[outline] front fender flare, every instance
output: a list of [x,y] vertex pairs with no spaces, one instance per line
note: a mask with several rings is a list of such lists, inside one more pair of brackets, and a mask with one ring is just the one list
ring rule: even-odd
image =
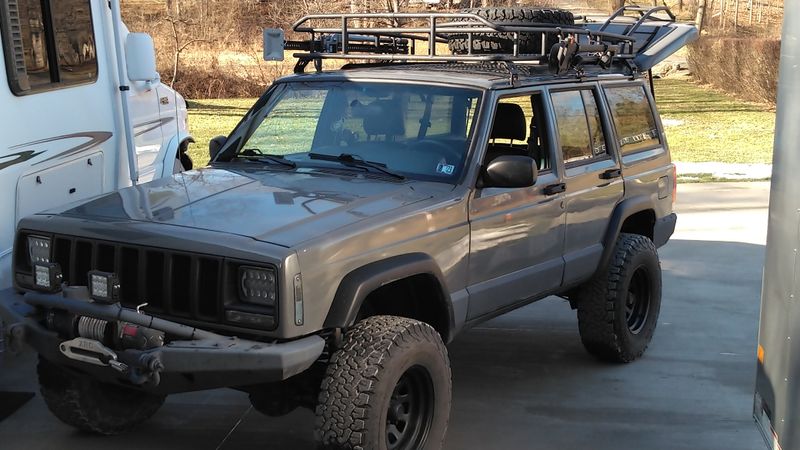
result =
[[450,296],[442,273],[437,263],[429,255],[422,253],[411,253],[391,257],[383,260],[367,264],[354,270],[343,277],[338,287],[324,324],[325,328],[339,328],[351,326],[356,321],[358,313],[364,301],[369,294],[380,287],[405,278],[416,275],[431,275],[438,281],[441,296],[447,310],[448,318],[448,335],[454,328],[454,315]]

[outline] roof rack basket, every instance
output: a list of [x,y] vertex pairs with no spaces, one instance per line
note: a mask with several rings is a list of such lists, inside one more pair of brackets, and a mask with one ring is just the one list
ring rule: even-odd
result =
[[[571,71],[581,73],[585,65],[597,65],[605,69],[616,63],[621,63],[631,71],[648,70],[635,62],[636,58],[680,25],[676,23],[674,15],[665,6],[649,8],[626,6],[617,10],[604,23],[587,23],[566,27],[543,23],[511,24],[492,22],[475,14],[461,12],[449,13],[364,13],[307,15],[292,25],[293,32],[309,34],[309,40],[284,41],[285,49],[303,51],[292,55],[298,59],[295,72],[302,73],[312,60],[317,71],[321,71],[323,59],[356,60],[369,60],[375,62],[482,62],[492,61],[509,63],[547,64],[557,73],[562,74]],[[504,53],[474,53],[471,44],[465,54],[440,54],[436,44],[447,43],[452,39],[467,37],[469,43],[476,34],[499,34],[512,37],[513,51]],[[520,49],[520,35],[542,33],[542,47],[533,53],[523,53]],[[640,16],[634,21],[624,15],[628,11],[638,12]],[[666,12],[668,19],[656,18],[655,13]],[[559,42],[550,48],[546,48],[545,42]],[[390,25],[362,25],[382,22]],[[688,41],[684,39],[671,53]],[[689,26],[696,37],[696,28]]]

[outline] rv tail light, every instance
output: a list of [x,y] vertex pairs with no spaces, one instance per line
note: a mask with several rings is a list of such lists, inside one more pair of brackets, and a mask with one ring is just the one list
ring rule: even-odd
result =
[[117,302],[119,298],[120,283],[118,278],[115,274],[101,271],[90,271],[88,275],[89,279],[88,285],[91,298],[97,302],[102,303],[112,304]]
[[61,283],[63,279],[62,271],[59,263],[39,262],[34,264],[34,281],[35,287],[39,290],[47,292],[58,292],[61,288]]

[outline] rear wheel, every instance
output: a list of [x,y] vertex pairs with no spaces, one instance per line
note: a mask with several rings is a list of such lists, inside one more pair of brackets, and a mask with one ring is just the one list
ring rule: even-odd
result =
[[619,237],[607,268],[599,273],[578,292],[577,304],[579,329],[582,341],[587,351],[601,359],[618,362],[630,362],[642,355],[652,339],[657,323],[661,302],[661,270],[656,248],[652,241],[645,236],[623,233]]
[[154,415],[163,404],[165,397],[109,384],[101,383],[87,376],[80,376],[40,357],[37,370],[42,395],[49,410],[61,421],[80,430],[103,435],[115,435],[129,430]]
[[[537,9],[521,7],[513,8],[474,8],[464,9],[459,12],[475,14],[494,23],[508,25],[551,24],[555,26],[569,26],[574,25],[574,17],[571,12],[555,9]],[[514,42],[513,33],[473,33],[471,41],[468,35],[453,35],[449,42],[450,51],[456,54],[467,54],[471,46],[473,54],[498,53],[512,53]],[[542,33],[520,33],[518,52],[523,53],[543,53],[548,54],[552,46],[558,43],[558,37],[553,34],[546,35],[543,50],[542,45]]]
[[316,438],[321,449],[369,449],[390,450],[441,449],[448,423],[451,398],[451,373],[446,349],[438,333],[429,325],[412,319],[390,316],[373,316],[359,322],[345,334],[342,347],[334,353],[322,382],[316,414]]

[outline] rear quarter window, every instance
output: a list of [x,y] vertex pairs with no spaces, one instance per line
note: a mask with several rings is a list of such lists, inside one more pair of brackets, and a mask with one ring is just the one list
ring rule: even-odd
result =
[[623,155],[660,146],[661,142],[652,108],[643,86],[623,86],[621,87],[606,87],[605,92],[615,127],[620,150]]

